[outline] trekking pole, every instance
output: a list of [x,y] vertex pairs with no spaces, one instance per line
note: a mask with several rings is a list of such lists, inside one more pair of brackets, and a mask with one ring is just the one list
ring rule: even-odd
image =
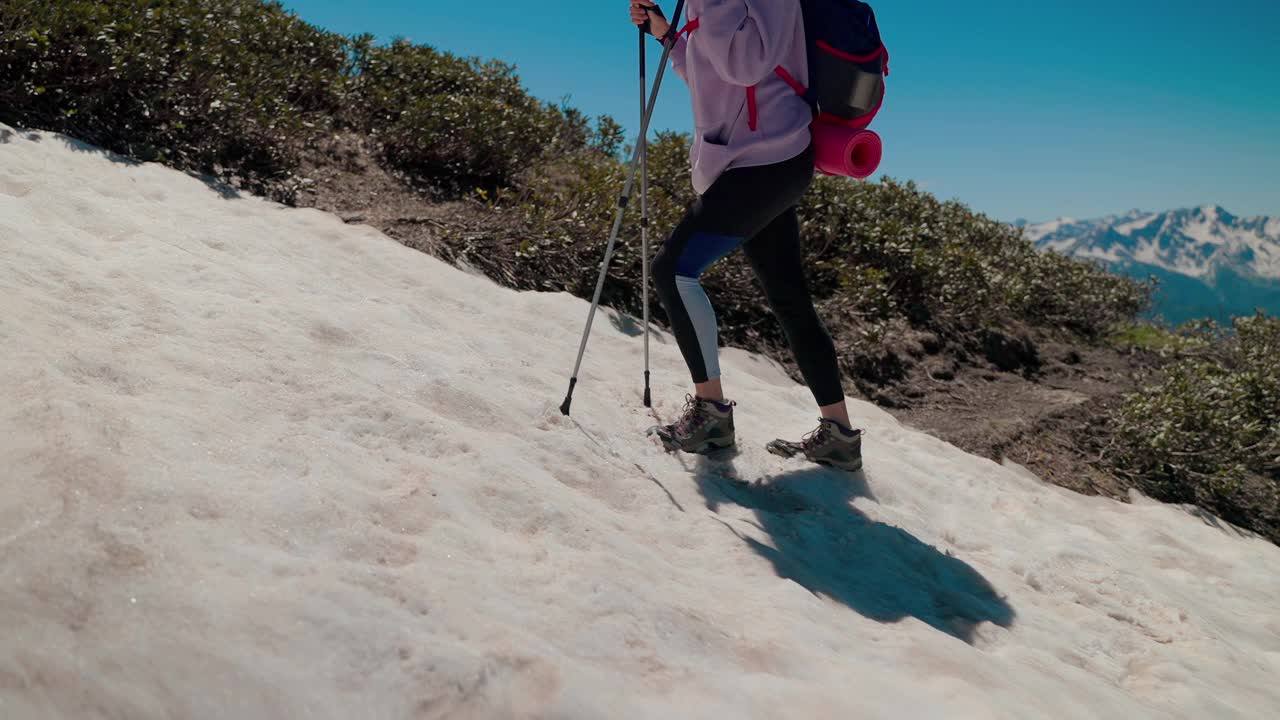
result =
[[[581,365],[609,266],[628,202],[633,188],[637,169],[660,88],[675,41],[675,33],[669,31],[663,42],[663,52],[647,104],[642,114],[639,138],[634,149],[626,181],[618,202],[618,206],[605,252],[585,327],[583,332],[577,357],[566,396],[560,407],[562,414],[569,415],[574,390],[576,386]],[[678,0],[670,24],[672,31],[679,23],[685,0]]]
[[[647,133],[640,135],[641,212],[640,225],[642,252],[643,317],[644,331],[644,382],[643,405],[647,408],[652,407],[650,387],[650,326],[649,303],[649,246],[648,227],[649,223],[648,210]],[[646,59],[646,35],[647,27],[641,27],[639,33],[640,107],[642,122],[646,107],[647,64]]]

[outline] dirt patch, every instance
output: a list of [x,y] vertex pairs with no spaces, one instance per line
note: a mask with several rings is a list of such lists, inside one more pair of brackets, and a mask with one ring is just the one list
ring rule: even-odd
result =
[[367,224],[410,247],[453,261],[458,253],[440,239],[445,234],[462,237],[485,234],[492,222],[488,213],[474,202],[441,200],[425,189],[416,189],[400,177],[384,168],[377,160],[377,150],[368,139],[355,135],[336,135],[310,149],[305,156],[301,173],[304,179],[294,198],[296,205],[333,213],[349,224]]
[[1128,484],[1098,468],[1105,456],[1106,417],[1113,402],[1138,387],[1138,379],[1154,371],[1155,362],[1149,358],[1132,356],[1106,348],[1080,348],[1049,343],[1039,348],[1047,359],[1038,372],[1026,374],[962,365],[951,382],[929,381],[922,396],[911,405],[890,410],[901,420],[973,453],[997,460],[1007,458],[1024,466],[1045,480],[1082,493],[1126,499]]

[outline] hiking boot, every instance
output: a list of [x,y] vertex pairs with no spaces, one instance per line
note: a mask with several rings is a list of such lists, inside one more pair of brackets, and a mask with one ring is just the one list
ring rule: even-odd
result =
[[705,453],[734,446],[736,442],[733,414],[733,402],[723,403],[687,395],[685,408],[679,420],[672,424],[655,427],[652,432],[658,437],[668,452],[679,450],[688,453]]
[[861,449],[862,431],[846,428],[837,421],[823,418],[817,428],[809,433],[798,443],[779,439],[771,442],[766,446],[769,452],[786,458],[802,455],[812,462],[833,467],[853,473],[863,467]]

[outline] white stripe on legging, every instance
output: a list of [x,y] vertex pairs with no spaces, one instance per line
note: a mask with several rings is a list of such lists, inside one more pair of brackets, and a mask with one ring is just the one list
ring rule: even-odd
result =
[[715,313],[710,301],[698,279],[677,275],[675,279],[678,290],[696,334],[709,381],[720,377],[720,370],[718,362],[718,327]]

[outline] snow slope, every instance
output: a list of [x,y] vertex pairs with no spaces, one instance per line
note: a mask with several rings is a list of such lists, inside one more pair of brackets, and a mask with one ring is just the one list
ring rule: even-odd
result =
[[[641,339],[628,318],[597,323],[571,419],[557,412],[587,305],[571,296],[511,292],[329,215],[237,197],[156,165],[130,165],[58,136],[0,129],[0,718],[34,718],[1262,718],[1280,708],[1280,548],[1175,507],[1081,497],[904,427],[878,408],[855,402],[855,417],[869,429],[866,472],[851,478],[766,455],[760,445],[777,434],[796,435],[814,425],[810,396],[767,360],[732,351],[722,364],[738,410],[742,454],[722,463],[660,454],[641,433],[654,420],[638,405]],[[655,392],[664,418],[676,411],[685,377],[673,343],[663,335],[654,346]]]

